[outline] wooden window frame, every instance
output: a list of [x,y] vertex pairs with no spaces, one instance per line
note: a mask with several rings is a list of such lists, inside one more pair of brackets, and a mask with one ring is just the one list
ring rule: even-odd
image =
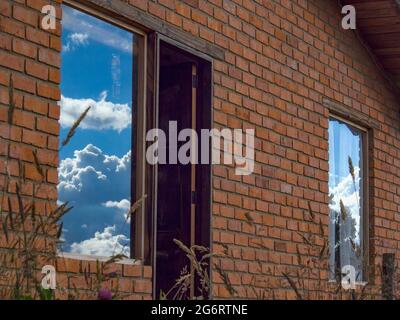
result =
[[[224,52],[221,48],[204,40],[193,36],[184,31],[132,6],[122,1],[90,0],[62,0],[64,4],[132,32],[143,37],[142,43],[144,54],[142,61],[140,61],[143,78],[139,83],[143,85],[139,90],[142,114],[138,114],[140,127],[141,155],[137,154],[140,170],[136,170],[140,175],[139,179],[140,185],[138,194],[132,198],[132,203],[146,195],[146,200],[137,212],[132,220],[134,235],[131,240],[131,258],[143,264],[151,265],[153,259],[152,254],[154,222],[153,218],[156,213],[157,204],[155,200],[157,196],[156,189],[157,167],[148,165],[145,159],[146,142],[145,137],[146,131],[157,127],[158,109],[157,84],[158,76],[159,42],[164,41],[211,63],[211,91],[210,104],[212,108],[213,90],[213,59],[224,60]],[[210,206],[210,224],[212,220],[212,171],[210,165],[210,183],[209,188],[210,202],[205,205]],[[211,109],[210,127],[213,128],[213,113]],[[212,240],[210,231],[210,248],[212,251]]]
[[[148,70],[147,93],[148,97],[147,102],[147,120],[146,125],[149,130],[153,128],[158,128],[159,106],[158,96],[159,90],[158,86],[160,57],[160,43],[164,42],[210,63],[211,69],[210,81],[211,89],[208,103],[212,109],[213,91],[213,84],[212,86],[214,68],[212,57],[200,51],[181,42],[156,32],[153,32],[148,35]],[[146,244],[144,254],[144,264],[155,266],[157,236],[156,232],[157,228],[157,197],[158,165],[146,164],[146,190],[148,205],[145,216],[147,228],[144,235],[138,238],[144,240]],[[212,213],[212,169],[210,164],[209,169],[209,185],[208,183],[209,201],[203,205],[208,208],[210,225],[211,229]],[[153,298],[158,299],[155,295],[156,289],[156,276],[153,269]],[[209,237],[209,246],[212,253],[212,234],[210,228]],[[210,113],[210,128],[213,128],[213,113],[211,108]],[[212,294],[212,288],[210,288],[210,298]],[[212,268],[210,268],[210,278],[211,276]]]
[[362,243],[362,251],[363,255],[362,266],[362,282],[368,281],[370,272],[369,268],[370,264],[370,217],[371,213],[370,206],[370,141],[372,133],[371,128],[362,124],[353,117],[348,115],[345,117],[337,113],[330,111],[328,118],[328,123],[331,119],[336,120],[356,129],[361,132],[361,140],[362,155],[361,159],[362,163],[361,174],[362,172],[362,194],[360,195],[361,199],[361,225],[363,234]]
[[[137,94],[137,108],[132,108],[132,124],[131,126],[133,135],[132,140],[132,154],[137,156],[131,159],[132,166],[131,175],[132,189],[131,187],[132,204],[145,197],[146,180],[145,169],[145,159],[146,109],[147,68],[147,50],[148,36],[146,32],[113,16],[108,14],[89,4],[84,4],[78,0],[63,0],[63,4],[96,18],[132,33],[137,36],[140,54],[138,54],[137,72],[138,76],[137,82],[139,86],[133,86],[132,90],[133,95]],[[144,244],[144,239],[135,239],[144,236],[146,204],[144,200],[134,215],[135,219],[131,219],[130,238],[131,236],[131,255],[129,260],[134,259],[139,261],[143,260]],[[70,254],[62,252],[62,256],[70,256]],[[93,257],[79,256],[81,258],[90,259]],[[132,72],[135,73],[135,65]]]

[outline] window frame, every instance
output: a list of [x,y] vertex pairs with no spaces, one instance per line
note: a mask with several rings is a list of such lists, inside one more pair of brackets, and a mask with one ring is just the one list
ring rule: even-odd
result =
[[[132,121],[131,125],[132,141],[132,155],[136,155],[131,161],[131,204],[145,197],[146,183],[145,164],[145,153],[146,115],[147,97],[146,93],[147,85],[147,49],[148,37],[147,33],[143,30],[123,21],[119,18],[110,13],[105,13],[98,9],[90,5],[83,4],[78,0],[63,0],[63,5],[65,5],[132,33],[137,37],[139,49],[137,68],[138,80],[138,86],[132,86],[132,94],[137,94],[137,108],[132,108]],[[130,256],[128,260],[137,260],[142,261],[144,256],[144,237],[146,201],[143,201],[141,206],[137,210],[134,215],[135,219],[131,219],[130,228]],[[59,254],[65,257],[81,258],[91,260],[94,256],[79,255],[63,252]],[[132,74],[136,71],[133,67]]]
[[[138,162],[135,181],[140,181],[138,188],[138,194],[132,197],[132,203],[146,196],[145,200],[135,214],[135,219],[131,219],[131,258],[140,264],[152,265],[153,235],[153,222],[154,211],[157,204],[154,202],[156,193],[155,187],[156,181],[156,166],[150,167],[145,160],[146,148],[146,130],[156,127],[156,120],[158,116],[157,109],[158,102],[157,100],[158,58],[159,42],[162,40],[211,63],[211,89],[210,102],[212,106],[213,88],[212,84],[214,58],[223,58],[223,50],[201,39],[191,37],[178,29],[158,22],[145,13],[136,11],[133,7],[123,4],[117,7],[100,4],[90,0],[86,1],[80,0],[63,0],[63,4],[83,12],[131,32],[141,37],[141,44],[143,48],[143,59],[139,60],[142,76],[138,95],[141,102],[137,105],[144,106],[139,109],[138,120],[137,124],[141,128],[137,128],[138,146],[140,150],[136,158]],[[207,205],[211,208],[212,180],[210,178],[209,187],[210,200]],[[210,126],[213,122],[213,113],[211,112]],[[211,232],[210,233],[210,247],[212,247]],[[212,213],[209,209],[210,221]],[[125,9],[124,13],[119,11]],[[137,125],[133,121],[132,125]],[[132,181],[134,176],[132,171]],[[93,259],[89,255],[88,259]],[[210,177],[212,176],[210,168]]]
[[[330,111],[328,117],[328,129],[332,119],[343,123],[358,130],[361,134],[361,141],[362,155],[360,158],[362,162],[360,170],[362,174],[361,184],[362,188],[362,192],[360,196],[361,212],[360,218],[361,220],[361,226],[363,234],[362,241],[362,277],[361,281],[357,281],[358,284],[369,280],[370,252],[370,206],[369,208],[370,200],[370,192],[369,188],[370,174],[370,153],[369,149],[370,145],[369,139],[370,141],[371,128],[351,119],[346,118],[334,112]],[[335,279],[329,279],[335,282],[337,278],[341,279],[341,275],[335,271]],[[328,156],[329,154],[329,145],[328,147]],[[329,130],[328,132],[328,140],[329,138]],[[329,156],[328,158],[328,166],[329,164]]]
[[[209,79],[210,91],[201,106],[209,106],[210,110],[210,118],[203,124],[208,124],[210,128],[213,128],[213,116],[212,107],[214,88],[213,84],[214,72],[214,61],[211,56],[172,38],[157,32],[153,32],[148,34],[148,49],[149,53],[148,58],[148,90],[147,123],[148,129],[159,128],[159,89],[160,67],[160,50],[162,43],[172,46],[192,56],[196,59],[209,63],[210,71]],[[145,259],[142,261],[147,265],[153,265],[153,298],[157,300],[156,291],[156,274],[155,270],[156,266],[157,240],[157,216],[158,172],[158,164],[153,165],[147,164],[147,175],[146,185],[148,205],[145,217],[147,219],[147,232],[142,236],[145,240]],[[212,216],[212,165],[207,165],[203,172],[209,177],[208,182],[204,184],[208,191],[208,201],[201,202],[207,214],[203,216],[208,218],[208,234],[207,239],[211,253],[213,249],[212,232],[211,228]],[[212,267],[209,271],[210,279],[212,275]],[[201,166],[197,163],[196,167],[198,171]],[[212,284],[210,290],[210,298],[212,295]],[[199,81],[201,87],[201,81]]]

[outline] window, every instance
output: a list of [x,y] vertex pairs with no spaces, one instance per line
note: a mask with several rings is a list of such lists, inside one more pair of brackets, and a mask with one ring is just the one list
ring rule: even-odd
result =
[[367,216],[366,212],[367,190],[366,186],[367,176],[367,137],[366,130],[337,118],[330,118],[329,125],[329,200],[330,218],[329,231],[330,253],[330,270],[332,280],[339,278],[343,270],[350,270],[342,268],[346,266],[354,267],[356,282],[363,281],[367,252]]
[[[156,186],[153,234],[152,260],[154,279],[154,297],[159,299],[161,292],[166,293],[173,287],[185,267],[193,273],[185,253],[174,244],[174,239],[178,239],[188,246],[199,245],[210,247],[210,203],[211,169],[209,164],[180,163],[172,158],[170,151],[179,149],[185,142],[180,140],[175,147],[173,143],[167,145],[168,160],[166,164],[158,164],[156,168]],[[161,39],[157,42],[158,50],[157,92],[158,96],[156,107],[157,111],[152,114],[157,114],[156,122],[158,127],[168,134],[168,139],[176,139],[176,135],[169,127],[174,122],[178,133],[183,129],[193,129],[200,138],[200,129],[211,129],[211,73],[212,67],[210,61]],[[199,279],[193,279],[187,296],[193,298],[200,293],[194,288],[200,288]],[[202,150],[199,150],[198,159],[203,157]]]
[[140,138],[138,126],[143,106],[141,93],[144,74],[142,70],[143,46],[143,38],[141,34],[132,32],[63,4],[62,62],[61,105],[61,139],[66,136],[77,119],[90,107],[86,116],[67,145],[61,145],[58,190],[60,203],[68,202],[73,208],[63,219],[63,243],[62,251],[74,254],[107,257],[118,254],[131,255],[131,224],[127,215],[131,205],[131,200],[140,198],[141,188],[138,176],[142,170],[137,170],[141,164],[138,155],[140,151]]
[[[167,133],[168,140],[178,139],[168,125],[175,124],[177,131],[188,129],[200,136],[201,129],[211,129],[212,75],[212,60],[207,56],[156,33],[146,34],[115,22],[108,17],[100,19],[88,14],[88,9],[78,10],[74,1],[68,0],[74,7],[63,5],[61,108],[61,137],[66,137],[77,119],[91,106],[68,145],[61,146],[58,190],[60,203],[68,202],[73,208],[63,219],[63,252],[82,255],[109,257],[120,253],[153,265],[153,281],[155,297],[171,288],[188,263],[185,254],[179,250],[173,240],[178,239],[190,247],[195,244],[210,247],[211,177],[211,166],[207,164],[178,163],[154,164],[145,161],[146,148],[154,143],[146,140],[147,134],[152,129],[160,129]],[[133,202],[144,198],[145,194],[146,198],[130,222],[126,215]],[[176,146],[165,145],[171,152],[184,142],[180,139]],[[198,156],[200,160],[211,152],[200,152]],[[189,295],[194,298],[194,284]],[[193,277],[193,284],[200,280]]]

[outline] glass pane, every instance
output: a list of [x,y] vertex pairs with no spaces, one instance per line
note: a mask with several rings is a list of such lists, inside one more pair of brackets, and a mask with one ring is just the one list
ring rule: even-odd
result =
[[130,223],[125,218],[130,207],[131,183],[132,108],[136,108],[135,90],[137,75],[133,74],[133,70],[137,70],[137,38],[134,34],[69,7],[63,5],[62,63],[61,102],[61,138],[66,137],[73,124],[87,108],[91,108],[67,146],[61,146],[58,189],[60,203],[68,202],[74,209],[63,218],[64,227],[62,235],[64,242],[62,251],[78,254],[101,256],[107,257],[122,253],[129,256],[130,248]]
[[357,281],[362,281],[362,236],[362,203],[361,199],[362,191],[362,132],[354,127],[335,119],[330,119],[329,132],[329,197],[330,219],[329,235],[330,245],[330,259],[331,277],[334,278],[337,274],[341,273],[343,267],[347,265],[355,267]]

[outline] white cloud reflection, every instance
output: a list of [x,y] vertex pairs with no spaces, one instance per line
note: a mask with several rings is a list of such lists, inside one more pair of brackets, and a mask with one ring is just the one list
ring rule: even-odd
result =
[[130,127],[131,123],[131,109],[128,104],[118,104],[108,101],[107,100],[107,92],[102,92],[98,101],[86,98],[78,99],[69,98],[62,95],[60,103],[61,110],[60,123],[63,129],[71,127],[84,111],[90,106],[91,108],[87,115],[79,126],[80,129],[85,129],[100,130],[111,129],[120,132],[125,129]]
[[360,170],[359,166],[354,168],[355,180],[355,187],[354,184],[353,179],[350,174],[340,180],[340,182],[334,187],[329,187],[329,193],[331,196],[329,207],[332,211],[340,212],[340,199],[343,203],[348,212],[355,221],[355,225],[357,238],[353,240],[359,241],[360,223],[360,196],[359,192],[360,178]]
[[71,246],[71,253],[83,255],[90,255],[104,257],[108,257],[113,256],[117,254],[124,254],[125,256],[129,256],[129,246],[126,244],[129,243],[129,239],[124,235],[115,235],[116,227],[114,226],[104,228],[103,232],[96,232],[92,238],[83,241],[78,243],[74,242]]
[[132,53],[132,34],[126,31],[113,26],[98,19],[89,16],[71,8],[64,6],[62,23],[63,29],[73,33],[81,33],[83,29],[88,37],[92,40],[115,49],[129,53]]
[[69,35],[68,36],[68,41],[63,45],[62,49],[64,52],[68,52],[73,51],[80,46],[84,46],[87,45],[89,37],[90,36],[86,33],[82,33],[76,32]]
[[65,241],[65,251],[78,254],[101,256],[108,256],[121,253],[129,255],[129,225],[126,221],[125,215],[129,207],[130,185],[130,172],[131,150],[121,157],[106,154],[99,148],[90,144],[83,149],[75,151],[73,157],[64,159],[60,162],[59,171],[59,183],[58,187],[60,203],[68,202],[73,208],[69,214],[64,218],[64,224],[70,231],[62,234]]
[[122,199],[121,201],[108,201],[102,204],[104,207],[109,208],[113,208],[117,209],[122,213],[124,214],[124,218],[126,219],[131,206],[131,202],[130,201],[126,199]]
[[[102,150],[93,145],[89,144],[84,149],[74,151],[74,158],[66,158],[60,162],[59,171],[59,183],[58,187],[59,193],[59,199],[64,202],[70,200],[81,201],[86,200],[85,202],[103,203],[109,199],[101,199],[115,194],[119,195],[129,193],[129,179],[125,179],[130,172],[131,151],[122,157],[104,154]],[[127,181],[123,185],[121,181]],[[100,187],[102,192],[98,192]]]

